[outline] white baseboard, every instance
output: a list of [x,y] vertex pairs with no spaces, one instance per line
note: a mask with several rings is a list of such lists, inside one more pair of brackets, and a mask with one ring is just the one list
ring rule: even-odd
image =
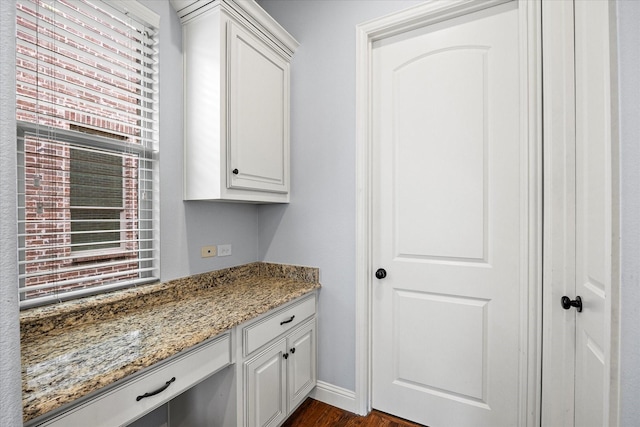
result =
[[324,382],[318,381],[315,389],[311,392],[310,396],[315,399],[341,409],[350,412],[356,413],[356,405],[355,392]]

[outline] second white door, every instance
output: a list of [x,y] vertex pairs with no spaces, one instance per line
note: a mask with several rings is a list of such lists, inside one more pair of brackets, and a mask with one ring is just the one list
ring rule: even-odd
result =
[[522,107],[518,2],[511,2],[388,38],[373,46],[373,113],[373,266],[381,278],[373,280],[373,372],[372,407],[430,426],[518,426],[526,376],[522,375],[522,351],[526,343],[526,311],[523,307],[528,284],[528,143],[522,127]]
[[[542,8],[545,27],[543,51],[547,52],[544,63],[545,181],[544,287],[543,292],[542,414],[541,424],[562,427],[578,427],[616,425],[616,371],[614,329],[615,296],[614,277],[616,253],[613,237],[616,227],[614,170],[615,164],[612,111],[612,94],[611,67],[614,62],[610,48],[611,5],[605,0],[578,0],[559,2],[543,2]],[[563,297],[580,303],[580,308],[561,303]]]

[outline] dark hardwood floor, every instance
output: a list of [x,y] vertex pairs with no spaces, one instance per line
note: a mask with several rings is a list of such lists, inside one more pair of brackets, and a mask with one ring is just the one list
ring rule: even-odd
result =
[[376,427],[380,426],[389,427],[420,427],[422,426],[375,410],[366,417],[359,416],[318,401],[310,398],[308,398],[289,418],[281,427]]

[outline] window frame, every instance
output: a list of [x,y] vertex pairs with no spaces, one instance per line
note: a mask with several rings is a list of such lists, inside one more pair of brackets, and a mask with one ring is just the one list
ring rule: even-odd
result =
[[[159,214],[158,205],[159,201],[157,184],[158,170],[158,150],[137,144],[124,144],[117,140],[97,135],[86,134],[75,131],[44,126],[34,123],[16,120],[18,153],[24,153],[25,136],[29,135],[42,137],[48,130],[51,135],[55,135],[55,140],[75,146],[80,146],[118,153],[138,155],[138,169],[152,171],[154,184],[152,199],[153,209],[144,211],[151,212],[151,218],[142,212],[140,200],[144,199],[140,185],[137,186],[138,208],[137,221],[149,221],[155,224],[140,231],[140,233],[151,231],[155,236],[151,239],[138,238],[138,247],[135,252],[151,251],[157,254],[153,257],[154,271],[158,272],[152,277],[144,277],[124,283],[116,283],[95,286],[32,298],[24,298],[24,292],[20,292],[20,305],[22,309],[88,296],[147,283],[159,281],[159,247],[157,243],[159,231]],[[98,249],[92,255],[86,254],[71,253],[70,258],[75,259],[82,257],[94,260],[100,259],[106,261],[113,259],[118,255],[124,253],[123,249],[113,248],[113,252],[102,252]],[[18,250],[26,248],[24,226],[19,225]],[[26,175],[23,167],[23,175],[18,177],[18,181],[26,184]],[[18,158],[18,169],[24,164],[24,158]],[[23,284],[24,279],[20,279],[20,290],[27,288]],[[133,262],[138,262],[139,255]],[[18,193],[26,193],[19,189]],[[141,179],[140,172],[137,180]]]
[[[140,71],[140,80],[137,95],[137,133],[110,134],[109,129],[64,119],[66,129],[43,124],[42,118],[50,117],[46,111],[24,109],[19,103],[16,110],[16,125],[18,156],[18,235],[19,297],[21,309],[44,305],[158,281],[160,277],[159,210],[159,101],[158,97],[159,73],[159,15],[135,0],[87,0],[87,9],[78,10],[88,18],[87,25],[92,25],[90,9],[95,5],[115,19],[138,30],[141,35],[139,44],[132,45],[133,51],[144,56],[144,65],[137,67]],[[61,265],[50,270],[38,267],[39,259],[26,257],[35,247],[26,241],[32,237],[33,211],[28,215],[26,200],[34,196],[30,179],[35,180],[27,170],[25,147],[33,142],[32,137],[54,145],[61,144],[68,153],[62,155],[63,162],[71,161],[71,150],[75,147],[123,156],[123,180],[133,180],[123,184],[123,205],[120,216],[120,247],[74,251],[71,242],[71,170],[64,179],[70,193],[42,199],[53,204],[56,197],[63,197],[65,206],[62,219],[53,219],[53,223],[69,222],[59,230],[47,231],[54,241],[61,235],[64,254],[55,254],[55,246],[42,243],[42,249],[54,255],[43,256],[45,262],[55,264],[60,260],[64,261]],[[55,70],[55,65],[33,56],[29,56],[35,61]],[[103,267],[116,266],[113,274],[104,274],[99,272]],[[66,272],[78,272],[75,279],[67,280]],[[18,120],[18,112],[25,118],[33,115],[34,121]],[[16,81],[16,99],[19,99],[20,87]],[[130,206],[127,200],[133,193],[135,198]],[[28,46],[29,41],[20,41],[18,46]],[[45,180],[47,186],[56,186],[49,181]],[[112,111],[111,107],[105,106],[106,111]],[[134,209],[133,215],[126,209]],[[101,117],[86,112],[92,117]],[[26,285],[32,280],[35,285]],[[90,83],[94,77],[87,77]]]

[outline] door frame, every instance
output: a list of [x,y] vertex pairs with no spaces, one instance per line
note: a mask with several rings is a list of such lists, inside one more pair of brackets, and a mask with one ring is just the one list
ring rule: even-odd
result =
[[[527,52],[527,56],[520,59],[525,76],[521,81],[522,107],[521,122],[528,152],[524,153],[529,167],[525,181],[528,204],[522,208],[528,213],[523,229],[524,236],[528,239],[528,251],[523,262],[528,266],[525,279],[529,287],[522,293],[521,310],[529,314],[521,320],[520,395],[520,426],[539,426],[541,421],[542,399],[542,347],[551,345],[550,337],[542,335],[543,306],[553,302],[543,301],[543,275],[547,278],[550,272],[548,256],[556,250],[554,241],[545,241],[546,262],[543,270],[543,216],[556,211],[557,207],[551,203],[556,197],[565,197],[565,188],[547,187],[546,204],[543,212],[543,163],[550,160],[554,154],[549,150],[543,154],[542,14],[542,0],[453,0],[446,3],[430,0],[425,3],[357,26],[356,31],[356,285],[355,412],[365,414],[371,411],[372,359],[372,247],[372,162],[371,69],[373,42],[423,26],[511,1],[520,1],[521,52]],[[612,193],[612,285],[610,301],[606,315],[609,349],[607,356],[609,399],[607,417],[611,426],[617,426],[619,421],[619,285],[619,221],[618,216],[619,194],[618,184],[619,166],[617,107],[617,80],[615,3],[609,16],[611,57]],[[544,57],[556,55],[562,44],[545,44]],[[562,399],[562,390],[546,390],[545,393],[556,393],[557,399]],[[566,126],[559,132],[568,132],[570,126]],[[545,97],[544,105],[548,107],[549,97]],[[552,137],[545,128],[545,137]]]
[[[417,28],[516,0],[454,0],[447,2],[431,1],[357,26],[356,45],[356,271],[356,357],[355,412],[365,414],[371,411],[372,362],[372,234],[372,118],[371,99],[372,51],[374,42]],[[528,252],[523,254],[522,262],[525,266],[521,283],[529,284],[520,297],[521,312],[529,314],[522,317],[520,326],[519,423],[522,427],[539,425],[541,381],[541,349],[542,243],[542,120],[541,45],[541,0],[520,0],[519,17],[521,32],[520,51],[528,53],[521,56],[521,67],[525,72],[520,84],[522,113],[521,118],[523,153],[523,163],[529,166],[524,172],[522,192],[527,196],[520,212],[526,212],[520,227],[523,239],[527,241]]]

